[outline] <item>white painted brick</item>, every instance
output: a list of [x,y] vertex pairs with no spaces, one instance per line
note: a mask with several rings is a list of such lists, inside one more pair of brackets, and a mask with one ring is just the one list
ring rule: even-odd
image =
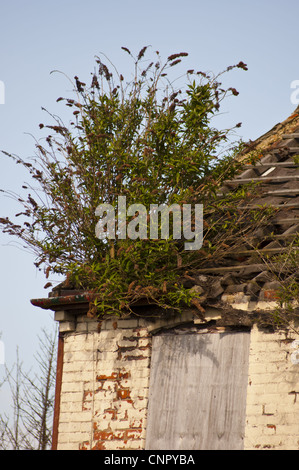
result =
[[295,436],[295,435],[299,436],[299,423],[295,423],[297,424],[285,424],[281,426],[278,425],[277,428],[277,434],[281,435],[282,436]]
[[[150,370],[149,367],[148,367],[142,366],[144,367],[135,367],[131,369],[131,376],[137,379],[141,378],[145,378],[149,379],[150,374]],[[136,361],[135,362],[136,364]]]
[[131,389],[141,390],[149,387],[149,379],[148,377],[140,378],[136,378],[134,374],[130,379],[126,379],[122,380],[122,386],[127,387]]
[[59,440],[58,446],[59,447],[57,447],[59,451],[75,451],[79,449],[78,444],[76,443],[61,443]]
[[79,374],[83,372],[88,372],[92,373],[92,372],[94,368],[94,363],[91,361],[85,362],[87,361],[79,361],[77,362],[68,362],[63,364],[63,371],[66,372],[73,372],[77,374]]
[[134,407],[136,410],[136,411],[140,412],[144,410],[147,410],[148,403],[148,399],[146,398],[140,398],[142,397],[138,398],[134,400]]
[[130,441],[128,447],[122,447],[125,448],[127,450],[137,450],[144,449],[145,444],[145,440],[144,439],[140,439],[140,440],[133,441],[133,440]]
[[60,409],[63,414],[63,412],[68,413],[74,413],[81,412],[82,410],[82,401],[80,402],[65,402],[61,403]]
[[98,339],[103,342],[103,341],[110,340],[114,340],[116,341],[121,339],[122,337],[128,335],[123,331],[125,330],[117,330],[111,329],[113,330],[101,330],[101,331],[98,336]]
[[108,352],[116,352],[118,349],[119,348],[117,340],[114,338],[108,339],[100,338],[97,343],[97,347],[99,351],[99,353],[103,352],[107,353]]
[[95,353],[94,351],[90,350],[80,350],[82,351],[77,351],[65,353],[64,356],[64,362],[70,362],[73,364],[75,364],[80,361],[84,361],[88,363],[88,362],[93,361]]
[[64,352],[85,351],[93,351],[94,349],[94,335],[90,333],[90,336],[83,334],[81,335],[75,335],[71,338],[67,338],[64,343]]
[[283,412],[286,410],[282,409],[280,414],[279,417],[279,424],[290,425],[296,425],[298,430],[297,432],[298,436],[298,440],[299,438],[299,431],[298,414],[297,414],[293,412]]
[[137,336],[141,338],[143,337],[147,337],[151,338],[151,336],[150,336],[147,328],[137,328],[139,329],[135,329],[134,332],[136,335]]
[[141,347],[147,347],[151,346],[151,339],[149,338],[140,338],[138,341],[138,346]]
[[256,416],[260,414],[262,414],[262,406],[259,404],[249,404],[247,401],[247,410],[246,408],[247,422],[248,422],[250,418]]
[[262,406],[262,414],[267,415],[275,415],[277,412],[277,404],[269,403],[268,403]]
[[99,394],[95,394],[93,404],[96,411],[96,415],[99,416],[104,413],[106,413],[106,410],[111,409],[114,407],[115,403],[112,396],[111,398],[110,398],[106,396],[106,393],[101,393],[101,395]]
[[[291,385],[290,387],[290,383],[286,381],[282,381],[282,382],[275,384],[277,392],[279,393],[283,393],[285,392],[287,394],[293,391]],[[298,393],[299,391],[299,384],[297,381],[298,389]]]
[[64,382],[64,381],[62,382],[61,391],[62,395],[68,392],[81,392],[83,389],[83,383],[81,382]]
[[121,440],[117,441],[110,440],[106,440],[104,445],[105,445],[104,449],[110,451],[115,450],[119,450],[123,447],[120,446],[124,446],[125,449],[126,447]]
[[83,396],[82,392],[66,392],[62,394],[61,399],[61,404],[68,403],[78,402],[82,403],[82,396]]
[[78,445],[79,441],[80,442],[88,441],[89,440],[91,436],[91,432],[89,431],[87,432],[74,432],[70,433],[70,437],[69,440],[70,444],[74,443]]
[[69,411],[63,412],[62,410],[60,421],[63,422],[80,422],[84,423],[89,422],[90,424],[92,416],[91,411],[67,412]]
[[72,422],[68,422],[66,423],[60,423],[59,426],[59,433],[85,432],[90,434],[92,427],[90,422],[78,422],[76,423]]
[[288,442],[290,450],[297,448],[298,444],[293,438],[296,434],[299,435],[299,407],[296,407],[295,396],[289,392],[296,390],[299,384],[299,375],[293,374],[289,355],[290,345],[283,340],[288,336],[285,332],[266,333],[254,327],[251,334],[249,365],[249,384],[247,394],[247,411],[245,441],[245,449],[256,448],[287,449],[286,436],[293,436]]
[[149,393],[149,388],[137,389],[133,388],[131,392],[131,398],[135,401],[136,397],[138,399],[144,399],[148,397]]
[[117,342],[117,346],[120,347],[137,347],[138,343],[138,341],[136,339],[132,340],[121,338],[123,339],[118,340]]
[[81,373],[73,372],[66,372],[64,373],[63,374],[63,379],[62,377],[63,382],[72,383],[82,383],[92,382],[93,380],[93,374],[92,374],[88,372],[79,372]]

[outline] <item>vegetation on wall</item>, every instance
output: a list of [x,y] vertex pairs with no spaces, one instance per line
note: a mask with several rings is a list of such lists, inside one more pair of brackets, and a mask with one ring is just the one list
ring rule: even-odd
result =
[[[233,140],[235,130],[240,124],[231,129],[219,130],[213,126],[214,118],[219,115],[223,100],[239,94],[235,88],[222,88],[222,75],[233,69],[247,70],[246,64],[240,62],[214,77],[201,71],[187,70],[184,74],[184,87],[176,88],[173,72],[188,54],[184,52],[170,55],[164,63],[157,51],[152,53],[152,58],[148,58],[146,46],[135,56],[124,46],[124,53],[128,54],[133,66],[133,78],[128,81],[106,58],[96,57],[96,67],[89,86],[74,76],[74,99],[59,98],[73,113],[68,127],[57,116],[51,115],[52,124],[40,124],[40,129],[49,131],[44,143],[36,140],[36,158],[31,162],[4,152],[28,170],[33,185],[23,185],[24,195],[15,196],[23,208],[16,216],[21,223],[7,217],[0,220],[4,232],[20,238],[36,257],[35,266],[44,270],[47,279],[52,272],[65,275],[70,286],[94,292],[95,298],[90,307],[90,315],[114,314],[123,315],[130,314],[133,303],[144,299],[165,309],[180,309],[182,305],[194,305],[200,310],[200,294],[184,287],[184,281],[193,269],[223,258],[241,242],[241,236],[248,236],[269,214],[269,208],[261,208],[257,211],[241,209],[242,203],[252,196],[252,186],[246,185],[235,191],[221,192],[222,182],[233,177],[247,161],[238,158],[245,147],[242,142]],[[129,239],[101,240],[96,236],[95,229],[97,223],[96,208],[103,203],[110,204],[117,209],[117,196],[126,196],[127,206],[137,203],[145,206],[149,215],[151,204],[204,204],[204,241],[201,249],[190,251],[184,249],[184,240],[175,240],[171,233],[168,239]],[[259,157],[251,152],[247,163],[255,161]],[[138,217],[137,213],[127,217],[127,224]],[[136,222],[136,232],[141,229]]]

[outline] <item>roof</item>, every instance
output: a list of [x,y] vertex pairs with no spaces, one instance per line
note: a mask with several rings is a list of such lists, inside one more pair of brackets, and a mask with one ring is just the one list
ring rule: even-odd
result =
[[[255,141],[249,143],[247,152],[254,150],[260,153],[261,157],[255,165],[244,165],[243,171],[234,179],[225,182],[222,191],[226,192],[246,183],[259,182],[259,194],[248,202],[247,208],[257,208],[266,204],[276,210],[272,218],[264,226],[260,226],[255,234],[259,254],[257,258],[257,250],[249,245],[230,253],[228,257],[217,264],[207,264],[200,269],[194,270],[188,273],[184,281],[186,286],[202,294],[201,306],[203,310],[219,308],[226,312],[231,311],[232,304],[235,311],[248,311],[255,312],[272,308],[277,299],[275,293],[278,287],[278,281],[275,275],[275,265],[271,265],[271,269],[267,269],[267,263],[261,261],[261,257],[276,255],[288,249],[290,242],[299,232],[299,159],[293,158],[299,155],[299,106],[292,115]],[[46,309],[59,310],[64,309],[78,311],[86,310],[89,303],[92,299],[92,295],[87,292],[74,291],[65,289],[62,283],[50,293],[48,298],[30,300],[33,305]]]

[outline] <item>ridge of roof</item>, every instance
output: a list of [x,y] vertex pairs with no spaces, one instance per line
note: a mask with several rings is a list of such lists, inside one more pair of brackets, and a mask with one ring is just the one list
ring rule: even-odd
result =
[[278,143],[282,141],[284,134],[290,134],[296,132],[299,128],[299,105],[293,112],[290,116],[289,116],[283,121],[277,124],[264,134],[256,139],[255,141],[250,141],[250,148],[258,150],[270,150],[276,147]]

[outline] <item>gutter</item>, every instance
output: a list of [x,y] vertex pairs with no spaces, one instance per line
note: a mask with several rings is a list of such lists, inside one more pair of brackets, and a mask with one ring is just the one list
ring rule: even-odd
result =
[[61,309],[60,306],[73,306],[71,305],[77,306],[81,304],[85,304],[90,302],[96,298],[94,294],[86,292],[81,293],[83,294],[76,294],[63,296],[51,297],[47,298],[31,299],[30,301],[33,306],[37,306],[43,309],[50,309],[54,310]]

